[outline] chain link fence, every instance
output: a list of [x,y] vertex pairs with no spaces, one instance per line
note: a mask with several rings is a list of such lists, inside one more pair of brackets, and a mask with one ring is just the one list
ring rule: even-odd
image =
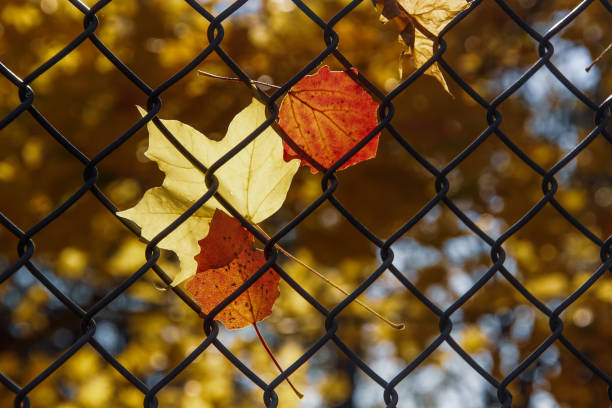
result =
[[[492,101],[487,101],[460,76],[444,59],[446,48],[445,35],[485,1],[475,0],[440,33],[439,46],[433,58],[410,75],[389,93],[385,93],[361,74],[353,77],[380,102],[378,126],[331,168],[323,169],[322,192],[318,198],[268,240],[251,225],[248,229],[266,245],[267,264],[204,319],[205,339],[178,365],[151,387],[127,369],[94,337],[97,315],[151,269],[168,285],[172,280],[157,263],[161,253],[155,245],[213,196],[247,227],[248,223],[218,192],[214,172],[261,133],[261,127],[208,169],[198,162],[185,147],[181,146],[156,116],[162,105],[162,94],[187,75],[194,74],[198,66],[215,52],[227,65],[268,108],[268,119],[263,125],[276,127],[279,99],[295,84],[331,55],[348,70],[353,65],[338,49],[339,37],[333,27],[362,1],[351,1],[329,21],[323,21],[304,1],[292,0],[302,13],[320,27],[326,48],[270,96],[250,86],[250,78],[223,48],[224,22],[244,6],[247,0],[235,1],[215,17],[195,0],[184,0],[209,23],[207,34],[209,45],[187,65],[156,88],[151,87],[117,57],[95,33],[100,23],[97,14],[112,1],[103,0],[90,7],[76,0],[69,0],[83,15],[83,30],[64,48],[22,79],[0,61],[0,73],[13,84],[21,103],[0,121],[0,131],[21,115],[30,115],[52,139],[83,164],[83,181],[79,189],[26,232],[0,212],[2,226],[19,239],[17,251],[19,259],[0,273],[0,285],[24,267],[80,320],[81,335],[62,355],[27,384],[18,384],[0,372],[0,381],[4,388],[14,394],[14,406],[24,408],[31,406],[27,395],[88,343],[122,376],[142,393],[145,407],[151,408],[159,406],[156,395],[201,354],[213,346],[263,392],[265,407],[279,406],[276,388],[326,344],[333,344],[360,370],[380,386],[382,400],[387,407],[401,407],[402,403],[395,388],[444,343],[451,347],[466,363],[496,389],[499,406],[511,407],[513,398],[507,386],[527,370],[552,344],[561,344],[595,375],[608,384],[608,396],[612,402],[612,378],[608,367],[600,367],[563,335],[564,322],[559,316],[608,271],[612,270],[612,237],[600,238],[565,209],[555,197],[559,184],[556,175],[595,139],[603,139],[612,145],[609,123],[612,96],[600,103],[589,99],[550,61],[554,51],[551,40],[596,0],[584,0],[543,35],[527,24],[504,0],[495,0],[496,6],[538,44],[539,59]],[[149,121],[153,121],[164,134],[195,167],[205,173],[211,189],[186,212],[157,236],[146,248],[146,262],[127,279],[87,310],[82,308],[47,277],[32,261],[35,252],[34,237],[87,194],[91,194],[113,214],[119,210],[97,185],[99,163],[114,152]],[[80,151],[36,109],[36,90],[29,85],[86,41],[90,41],[109,62],[147,96],[147,115],[93,157],[88,157]],[[325,334],[270,383],[263,380],[220,341],[218,324],[213,320],[216,314],[248,288],[270,266],[325,318]],[[376,236],[333,196],[339,183],[334,172],[379,132],[384,130],[435,179],[435,196],[387,239]],[[435,340],[391,380],[386,381],[337,336],[338,314],[374,283],[386,270],[439,319],[439,334]],[[325,307],[278,265],[275,245],[325,202],[330,203],[357,231],[378,248],[382,263],[353,292],[331,310]],[[438,307],[395,266],[392,245],[438,204],[444,205],[490,249],[491,267],[471,288],[444,310]],[[473,359],[453,337],[452,316],[495,275],[503,276],[528,302],[549,318],[550,334],[535,350],[500,381]],[[551,206],[580,233],[599,247],[601,264],[581,286],[553,309],[537,298],[507,269],[504,243],[540,212],[544,206]],[[446,166],[437,167],[416,151],[390,122],[398,112],[394,110],[393,100],[408,89],[434,63],[481,107],[489,126]],[[496,240],[482,230],[447,195],[451,186],[447,175],[464,161],[488,138],[496,138],[541,177],[542,198]],[[539,70],[547,70],[593,113],[592,131],[550,169],[542,168],[500,129],[502,117],[499,107]],[[200,314],[200,307],[178,287],[169,288],[196,313]],[[606,0],[600,0],[601,5],[612,15],[612,4]],[[138,237],[140,233],[124,220],[117,218]],[[281,130],[277,129],[285,140],[299,150]]]

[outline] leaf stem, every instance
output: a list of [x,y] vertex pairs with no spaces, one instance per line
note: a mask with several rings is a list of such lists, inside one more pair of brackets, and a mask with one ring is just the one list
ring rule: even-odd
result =
[[589,72],[592,68],[611,48],[612,50],[612,43],[610,43],[606,48],[598,57],[594,59],[590,65],[586,68],[585,67],[586,72]]
[[[337,284],[332,281],[316,270],[303,262],[280,246],[279,244],[275,244],[276,248],[285,255],[305,268],[316,275],[330,285],[348,297],[351,294]],[[405,328],[405,323],[396,323],[389,320],[358,299],[355,299],[355,302],[379,319],[394,329],[401,330]],[[255,228],[260,232],[268,239],[271,237],[258,225],[254,224]]]
[[[260,332],[256,323],[253,323],[254,328],[259,339],[261,343],[267,352],[278,369],[282,374],[284,370],[277,361],[268,345]],[[298,398],[302,399],[304,395],[300,393],[291,382],[287,376],[286,380]]]
[[[230,77],[222,76],[210,73],[205,71],[199,70],[198,71],[198,75],[212,78],[217,79],[228,81],[243,82],[243,80],[239,78],[235,77]],[[250,80],[249,82],[252,84],[257,84],[273,88],[280,89],[281,87],[276,85],[256,80]]]

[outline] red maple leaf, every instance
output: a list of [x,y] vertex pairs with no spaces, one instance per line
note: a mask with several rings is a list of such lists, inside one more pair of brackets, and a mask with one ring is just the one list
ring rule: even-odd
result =
[[[367,92],[344,71],[330,71],[328,66],[323,66],[316,74],[306,76],[293,86],[281,104],[279,115],[279,125],[292,140],[308,155],[325,168],[329,168],[373,130],[377,124],[377,111],[378,105]],[[379,134],[378,134],[339,168],[340,170],[352,165],[376,156]],[[312,174],[317,172],[316,168],[292,149],[288,144],[284,141],[284,159],[288,161],[294,158],[302,158],[302,164],[310,165]],[[353,72],[358,73],[353,67]]]
[[[266,263],[263,251],[253,248],[254,236],[242,226],[238,220],[227,215],[222,210],[216,210],[211,221],[208,235],[197,243],[201,246],[201,252],[195,256],[198,266],[197,274],[186,285],[186,289],[201,306],[202,312],[208,314],[252,276]],[[270,315],[274,304],[279,295],[278,285],[280,277],[274,270],[269,269],[246,290],[219,312],[215,318],[223,323],[227,329],[239,329],[252,324],[259,339],[279,371],[283,371],[260,332],[256,323]],[[303,396],[287,378],[286,380],[299,398]]]
[[[188,291],[201,306],[203,312],[207,314],[254,274],[265,262],[263,251],[253,248],[254,236],[243,227],[238,220],[227,215],[222,211],[216,210],[211,221],[209,235],[198,242],[202,251],[194,257],[198,263],[198,272],[186,285]],[[277,273],[270,269],[236,299],[215,316],[229,329],[239,329],[255,323],[270,315],[274,303],[279,295],[278,285],[280,278]]]
[[194,257],[198,265],[198,272],[221,267],[229,265],[242,251],[253,247],[254,237],[242,226],[238,220],[228,215],[222,211],[216,210],[211,221],[208,235],[198,242],[202,251]]

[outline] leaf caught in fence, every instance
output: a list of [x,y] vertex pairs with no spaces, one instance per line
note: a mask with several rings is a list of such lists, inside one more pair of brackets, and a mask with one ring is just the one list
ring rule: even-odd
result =
[[[222,211],[216,210],[210,224],[210,231],[207,237],[199,241],[201,251],[195,258],[198,264],[197,274],[186,283],[186,289],[200,305],[203,313],[208,314],[257,272],[266,262],[263,251],[253,248],[254,236],[243,227],[238,220],[227,215]],[[256,324],[270,315],[274,304],[280,293],[278,286],[281,277],[273,270],[269,269],[242,293],[219,312],[214,318],[220,321],[230,330],[253,326],[263,346],[281,373],[283,370],[265,341]],[[299,398],[303,397],[287,377],[288,383]]]
[[[186,285],[187,289],[201,306],[204,313],[208,313],[254,274],[265,262],[264,252],[253,247],[254,237],[234,218],[227,215],[218,209],[214,214],[210,227],[210,234],[199,242],[202,251],[195,257],[198,263],[198,272]],[[279,294],[278,285],[280,278],[271,268],[250,287],[220,312],[216,317],[229,329],[237,329],[245,327],[261,320],[270,315],[273,305]]]
[[[299,161],[285,162],[282,157],[282,140],[269,126],[254,140],[236,154],[214,173],[219,181],[218,191],[242,216],[257,224],[277,211],[284,201],[292,179],[299,166]],[[149,146],[144,155],[156,162],[165,175],[162,185],[146,191],[141,201],[131,208],[116,214],[130,220],[141,226],[141,236],[150,241],[208,191],[203,173],[178,151],[153,123],[148,122]],[[206,167],[210,166],[244,139],[266,120],[264,105],[254,99],[250,105],[237,114],[230,124],[226,136],[220,141],[213,141],[191,127],[175,120],[161,120],[164,125],[182,146]],[[208,225],[215,209],[223,207],[212,196],[201,208],[162,240],[157,246],[177,253],[180,263],[180,272],[174,277],[173,285],[177,285],[195,274],[197,266],[194,256],[199,252],[198,241],[208,234]],[[139,107],[142,116],[146,112]]]
[[[378,123],[376,113],[378,105],[367,92],[344,71],[331,71],[324,65],[316,74],[306,76],[293,86],[281,104],[279,115],[279,125],[296,144],[307,154],[325,168],[330,167],[374,129]],[[342,169],[362,161],[375,157],[378,145],[378,134],[339,168]],[[285,160],[301,157],[285,142]],[[302,164],[310,165],[312,174],[318,170],[302,157]]]
[[[404,54],[411,57],[415,69],[419,68],[432,58],[437,47],[437,36],[450,22],[458,13],[468,8],[470,4],[465,0],[376,0],[376,4],[383,6],[381,19],[384,23],[392,19],[400,31],[400,41],[405,47]],[[448,93],[450,92],[443,75],[436,62],[424,72],[436,78]]]
[[250,233],[241,225],[239,221],[219,210],[216,210],[212,218],[208,235],[197,243],[202,251],[195,257],[198,271],[205,271],[211,269],[219,268],[227,265],[234,259],[245,249],[253,246],[254,236]]

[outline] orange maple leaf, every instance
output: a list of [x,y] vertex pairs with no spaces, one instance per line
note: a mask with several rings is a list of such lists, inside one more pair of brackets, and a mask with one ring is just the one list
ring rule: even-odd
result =
[[[250,247],[241,252],[228,265],[218,268],[198,272],[187,284],[187,289],[202,307],[203,312],[208,313],[256,272],[266,262],[262,251]],[[242,328],[262,320],[271,314],[273,305],[279,294],[278,285],[280,277],[271,269],[265,273],[252,285],[236,299],[223,309],[215,318],[223,322],[227,329],[237,329]]]
[[216,210],[211,221],[208,235],[198,242],[201,252],[194,257],[197,263],[197,272],[204,271],[229,265],[243,250],[251,248],[254,238],[236,219],[227,215],[222,211]]
[[[323,66],[316,74],[306,76],[293,86],[281,104],[279,115],[279,125],[292,140],[307,154],[324,168],[330,167],[374,129],[377,124],[377,111],[378,105],[367,92],[344,71],[330,71],[328,66]],[[376,156],[379,135],[377,135],[338,169],[343,169],[349,166]],[[288,144],[284,141],[284,159],[288,161],[296,157],[302,159],[302,164],[309,164],[313,174],[319,170],[292,149]],[[358,73],[353,67],[353,72]]]
[[[201,246],[201,252],[195,256],[198,266],[197,274],[185,285],[188,291],[201,306],[202,312],[207,314],[229,296],[264,265],[266,261],[263,252],[254,248],[254,236],[242,226],[238,220],[217,209],[213,214],[208,235],[197,243]],[[283,370],[255,324],[270,315],[274,304],[279,295],[278,283],[281,277],[270,268],[246,290],[217,314],[215,318],[223,323],[227,329],[239,329],[252,324],[259,339],[265,349],[280,372]],[[285,379],[299,398],[304,397],[294,386],[288,378]]]
[[[216,210],[211,221],[209,235],[198,242],[202,251],[194,257],[198,263],[198,272],[186,285],[188,291],[201,306],[203,312],[207,314],[254,274],[266,261],[262,251],[253,247],[254,237],[234,218],[227,215],[222,211]],[[281,277],[270,268],[252,285],[236,299],[223,309],[215,318],[221,321],[227,329],[239,329],[262,320],[271,314],[273,305],[279,295],[278,283]]]

